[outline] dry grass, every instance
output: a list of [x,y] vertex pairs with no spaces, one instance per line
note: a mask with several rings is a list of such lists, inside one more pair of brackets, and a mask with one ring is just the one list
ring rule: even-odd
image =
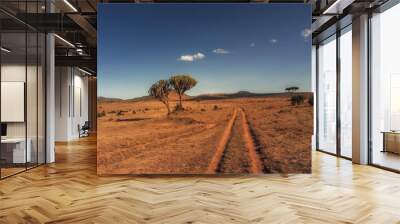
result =
[[[121,102],[103,102],[99,103],[98,113],[105,111],[105,116],[99,117],[98,138],[98,174],[201,174],[205,172],[216,149],[217,145],[232,114],[234,108],[242,107],[247,115],[264,165],[267,172],[309,172],[311,164],[310,148],[312,129],[312,107],[307,104],[299,106],[291,106],[288,96],[283,97],[268,97],[246,98],[195,101],[189,100],[184,102],[185,111],[176,112],[167,117],[165,108],[159,101]],[[247,172],[248,158],[234,158],[245,156],[243,142],[240,138],[241,128],[237,118],[233,133],[221,165],[221,172],[232,173],[238,173]]]
[[[294,173],[309,173],[311,170],[311,139],[313,128],[313,108],[307,104],[296,106],[291,106],[290,100],[283,100],[275,98],[267,99],[262,104],[252,106],[245,107],[254,132],[259,142],[260,151],[265,155],[264,164],[269,172]],[[267,105],[267,110],[263,105]]]

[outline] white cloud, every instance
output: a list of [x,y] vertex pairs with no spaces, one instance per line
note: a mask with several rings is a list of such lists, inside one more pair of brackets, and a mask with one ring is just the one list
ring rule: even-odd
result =
[[307,39],[312,33],[313,32],[309,29],[307,28],[301,31],[301,37],[302,35],[304,39]]
[[198,60],[201,60],[205,58],[205,55],[203,53],[199,52],[194,54],[183,55],[178,58],[178,60],[182,61],[191,62]]
[[255,43],[253,42],[254,43],[250,43],[250,47],[255,47]]
[[230,52],[230,51],[220,48],[216,48],[218,49],[214,49],[212,52],[216,54],[229,54]]
[[273,44],[277,43],[279,41],[276,39],[272,39],[269,41]]

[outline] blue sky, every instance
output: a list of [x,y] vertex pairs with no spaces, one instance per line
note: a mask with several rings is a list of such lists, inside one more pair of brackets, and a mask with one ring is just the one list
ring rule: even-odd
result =
[[311,37],[310,33],[311,11],[309,5],[297,4],[100,4],[98,10],[98,70],[99,96],[112,97],[127,99],[147,95],[147,91],[151,84],[160,79],[166,79],[173,74],[191,74],[199,83],[187,94],[194,95],[209,93],[233,93],[239,91],[248,91],[260,93],[280,92],[286,87],[295,85],[304,91],[310,91],[311,77]]

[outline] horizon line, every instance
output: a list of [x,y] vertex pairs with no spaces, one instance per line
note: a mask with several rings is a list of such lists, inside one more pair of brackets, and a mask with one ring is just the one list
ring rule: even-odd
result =
[[[184,94],[191,97],[197,97],[207,95],[212,95],[227,94],[225,95],[232,94],[237,94],[241,92],[244,92],[254,94],[272,94],[287,93],[291,93],[286,91],[274,92],[254,92],[243,90],[239,91],[230,93],[226,92],[210,93],[203,93],[195,95]],[[112,99],[127,100],[136,99],[138,98],[150,96],[151,95],[142,95],[140,96],[124,98],[108,96],[97,96],[97,98],[105,98]],[[308,91],[303,91],[291,92],[294,93],[313,93],[312,89]]]

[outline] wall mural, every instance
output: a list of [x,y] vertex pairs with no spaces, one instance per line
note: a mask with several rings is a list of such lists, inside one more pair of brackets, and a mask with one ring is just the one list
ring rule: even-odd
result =
[[122,174],[253,174],[276,173],[311,173],[311,140],[313,129],[313,95],[311,91],[311,7],[304,4],[100,4],[98,23],[98,140],[97,171],[99,175]]

